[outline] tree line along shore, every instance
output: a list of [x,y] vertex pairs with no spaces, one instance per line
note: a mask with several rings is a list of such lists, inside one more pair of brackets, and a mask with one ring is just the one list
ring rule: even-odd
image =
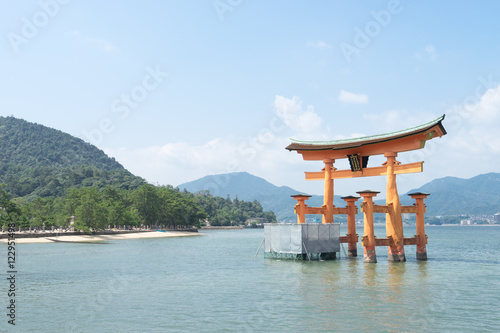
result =
[[135,189],[120,189],[110,186],[100,189],[96,187],[76,188],[69,188],[64,196],[56,197],[37,197],[31,201],[21,197],[13,198],[5,191],[4,186],[0,186],[0,221],[3,231],[7,229],[9,224],[15,225],[16,231],[53,230],[64,231],[73,230],[89,233],[113,228],[136,229],[149,229],[162,227],[171,230],[197,228],[207,224],[214,226],[220,226],[243,225],[247,220],[256,218],[271,222],[276,222],[276,217],[273,212],[265,212],[258,201],[249,202],[241,200],[214,196],[207,191],[194,194],[169,186],[155,186],[148,184],[144,184]]

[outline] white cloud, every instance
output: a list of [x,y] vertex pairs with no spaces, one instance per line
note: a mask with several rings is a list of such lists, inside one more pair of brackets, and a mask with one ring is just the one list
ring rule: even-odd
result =
[[476,104],[466,104],[464,107],[466,112],[472,116],[470,120],[477,122],[485,122],[489,124],[496,120],[500,118],[500,86],[493,89],[488,89],[481,97]]
[[341,89],[338,99],[341,102],[349,104],[366,104],[368,101],[368,96],[365,94],[360,94],[352,93]]
[[419,116],[419,122],[415,123],[415,119],[409,119],[410,116],[408,111],[403,110],[392,110],[384,112],[373,114],[363,114],[362,118],[370,123],[374,127],[380,130],[387,131],[402,129],[425,122]]
[[[450,123],[450,134],[449,147],[463,153],[464,152],[471,154],[485,154],[491,159],[491,163],[500,163],[500,158],[496,157],[500,152],[500,136],[498,136],[500,115],[500,85],[495,88],[489,89],[481,96],[472,96],[464,100],[463,106],[454,106],[447,111],[447,118]],[[496,158],[497,162],[493,162]]]
[[424,47],[423,50],[416,52],[414,56],[416,60],[423,61],[425,60],[433,62],[437,61],[438,55],[437,51],[433,45],[429,44]]
[[476,89],[476,94],[472,94],[464,100],[462,104],[453,106],[445,111],[446,117],[443,124],[448,134],[440,139],[436,138],[427,142],[424,149],[402,154],[399,160],[404,163],[408,158],[411,162],[421,160],[425,161],[424,173],[427,180],[447,176],[453,176],[463,178],[469,178],[486,172],[498,172],[498,165],[500,165],[500,138],[498,132],[500,117],[500,85],[481,94]]
[[[276,166],[284,163],[292,165],[301,161],[294,155],[284,149],[289,143],[289,139],[277,137],[271,135],[265,138],[257,135],[255,137],[238,140],[234,138],[217,138],[201,145],[191,145],[184,142],[170,143],[160,146],[153,146],[135,149],[122,148],[118,149],[104,149],[105,153],[113,157],[134,174],[141,176],[152,183],[177,185],[209,175],[222,174],[234,172],[246,171],[256,175],[266,175],[275,174]],[[265,178],[271,181],[270,176]]]
[[90,44],[107,53],[109,53],[115,50],[116,48],[112,43],[106,40],[99,38],[89,36],[82,33],[78,30],[73,30],[75,31],[72,31],[71,35],[78,40],[83,41]]
[[276,109],[278,115],[288,127],[295,131],[297,131],[301,134],[311,134],[321,126],[322,120],[314,111],[314,106],[307,106],[306,110],[303,111],[302,102],[296,95],[291,99],[282,96],[276,95],[275,100],[273,104]]
[[384,112],[373,114],[363,114],[362,117],[366,122],[370,124],[370,127],[375,129],[375,132],[370,134],[377,134],[401,130],[422,124],[437,118],[439,115],[431,114],[433,113],[423,111],[415,112],[403,109],[401,110],[391,110]]
[[307,47],[321,49],[325,49],[330,47],[330,45],[323,41],[317,40],[319,41],[308,41],[307,43]]

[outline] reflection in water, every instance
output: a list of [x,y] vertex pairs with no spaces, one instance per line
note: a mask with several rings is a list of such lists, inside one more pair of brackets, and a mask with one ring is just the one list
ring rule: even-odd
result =
[[388,265],[387,275],[388,277],[388,285],[396,288],[394,290],[401,285],[403,279],[406,272],[406,263],[404,262],[389,262]]
[[357,259],[358,258],[350,258],[349,257],[347,266],[348,266],[349,273],[353,274],[357,274],[358,270],[359,263]]
[[386,282],[387,289],[383,296],[385,305],[387,308],[387,314],[389,318],[394,316],[401,319],[397,321],[389,320],[386,321],[386,327],[396,331],[400,331],[408,326],[408,319],[410,315],[410,311],[411,307],[408,307],[407,304],[410,300],[405,295],[405,284],[409,282],[405,279],[406,267],[406,262],[388,262],[387,271],[387,284]]
[[428,261],[417,261],[418,268],[419,274],[420,279],[426,279],[427,277],[427,269]]
[[364,322],[360,328],[363,332],[367,328],[374,325],[379,326],[378,321],[381,303],[381,297],[384,292],[383,288],[379,288],[382,285],[380,273],[381,265],[377,263],[364,263],[363,266],[362,277],[363,275],[362,286],[358,300],[358,305],[361,309],[359,314]]
[[378,279],[377,269],[379,265],[371,263],[365,263],[364,266],[364,282],[365,286],[370,286],[368,287],[376,286],[377,284],[377,277]]
[[[405,262],[390,262],[382,260],[375,264],[363,263],[363,257],[358,257],[332,261],[316,262],[283,262],[266,264],[280,266],[280,272],[285,280],[292,281],[293,287],[285,291],[294,295],[295,306],[301,309],[301,317],[314,317],[315,326],[313,331],[332,331],[336,330],[345,331],[351,331],[355,329],[361,331],[386,331],[390,332],[413,331],[432,327],[428,317],[435,304],[435,299],[430,293],[428,277],[429,263],[413,261]],[[299,327],[304,330],[311,331],[311,327]],[[298,329],[300,324],[294,322],[294,327]]]
[[[443,242],[433,242],[433,248],[435,255],[427,261],[417,261],[414,256],[408,256],[408,261],[403,263],[388,262],[386,256],[380,255],[378,264],[364,264],[361,257],[338,260],[334,263],[325,262],[302,266],[299,292],[296,296],[301,305],[301,318],[313,318],[314,326],[299,327],[304,331],[342,331],[383,332],[458,331],[465,328],[462,319],[466,319],[469,325],[473,323],[476,328],[490,328],[499,321],[480,322],[475,318],[497,318],[493,304],[498,304],[498,294],[491,291],[498,279],[492,277],[497,276],[498,258],[486,265],[476,266],[482,262],[466,253],[460,259],[451,258],[450,250],[447,242],[449,237],[454,243],[457,239],[446,235],[440,238]],[[483,292],[489,280],[490,292]],[[407,251],[413,253],[414,247],[408,246]],[[300,328],[294,323],[293,327]]]

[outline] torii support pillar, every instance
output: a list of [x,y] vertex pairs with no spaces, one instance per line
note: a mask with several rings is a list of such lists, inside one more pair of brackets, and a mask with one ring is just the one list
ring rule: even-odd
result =
[[358,236],[356,233],[355,216],[357,212],[356,208],[355,203],[359,198],[354,196],[346,196],[341,198],[348,204],[346,205],[348,210],[347,215],[347,235],[349,240],[348,243],[348,257],[357,257],[357,246]]
[[329,159],[324,160],[325,165],[324,172],[324,204],[325,209],[322,218],[322,223],[333,223],[334,221],[333,207],[334,195],[332,173],[334,171],[333,164],[335,160]]
[[374,232],[373,215],[374,211],[374,207],[373,198],[380,192],[365,190],[367,191],[363,191],[357,192],[364,200],[362,208],[364,215],[364,235],[362,241],[364,248],[364,257],[363,261],[366,263],[376,263],[377,261],[375,248],[376,244]]
[[307,205],[305,204],[305,200],[307,200],[312,196],[302,194],[298,194],[296,195],[290,195],[298,202],[295,206],[295,212],[297,215],[297,220],[298,224],[301,224],[306,222],[305,217]]
[[425,233],[425,218],[424,220],[425,208],[424,199],[429,195],[431,195],[427,193],[418,192],[414,193],[408,194],[411,198],[415,199],[416,215],[416,233],[415,237],[417,238],[416,252],[416,256],[417,260],[427,260],[426,243],[427,245],[427,237]]
[[387,174],[387,180],[386,203],[390,210],[390,212],[386,214],[386,229],[388,238],[392,237],[394,242],[392,246],[388,246],[388,260],[395,262],[402,262],[406,261],[404,247],[404,239],[402,217],[401,206],[397,189],[395,169],[395,165],[401,164],[395,160],[397,153],[395,152],[388,152],[383,155],[388,158],[386,162]]

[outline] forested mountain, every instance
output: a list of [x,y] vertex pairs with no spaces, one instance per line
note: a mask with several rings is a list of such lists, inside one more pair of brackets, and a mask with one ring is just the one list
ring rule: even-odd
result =
[[96,187],[101,189],[107,186],[112,186],[118,189],[134,189],[145,183],[143,179],[133,175],[125,169],[117,169],[105,170],[99,169],[93,166],[76,166],[63,168],[43,167],[25,168],[20,165],[4,164],[0,166],[0,183],[6,184],[6,188],[13,198],[22,197],[27,200],[30,201],[37,197],[63,196],[68,188]]
[[122,165],[113,158],[108,157],[105,153],[93,145],[61,131],[41,125],[12,117],[0,117],[0,163],[5,164],[21,165],[29,168],[49,166],[49,167],[62,168],[85,165],[93,166],[101,170],[124,169]]
[[143,179],[132,174],[114,159],[107,156],[103,151],[92,145],[63,132],[13,117],[0,117],[0,183],[7,184],[5,189],[13,198],[22,197],[28,200],[32,200],[37,197],[62,196],[68,188],[77,187],[77,188],[94,186],[101,188],[111,185],[121,189],[134,189],[145,183]]

